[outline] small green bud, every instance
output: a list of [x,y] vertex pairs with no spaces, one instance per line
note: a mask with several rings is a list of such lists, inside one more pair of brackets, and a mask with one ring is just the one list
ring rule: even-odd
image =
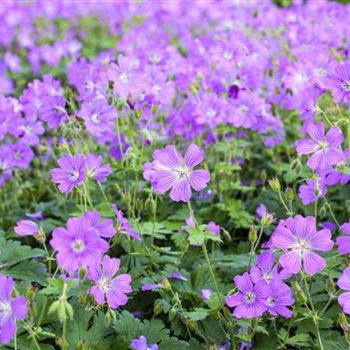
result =
[[171,322],[175,319],[177,312],[175,307],[174,307],[170,309],[169,314],[169,322]]
[[60,301],[58,300],[57,300],[53,302],[50,306],[48,310],[48,314],[51,314],[57,312],[58,309],[60,305]]
[[187,321],[187,324],[190,329],[194,331],[195,330],[198,328],[197,322],[193,321],[194,320],[191,320]]
[[86,267],[84,265],[79,271],[79,277],[81,281],[84,281],[86,277],[87,271]]
[[269,179],[269,184],[271,188],[274,192],[279,192],[281,190],[281,186],[279,181],[278,178],[274,178],[270,180]]
[[251,243],[255,243],[257,239],[257,231],[255,226],[253,226],[250,230],[248,236],[249,240]]
[[287,188],[286,191],[286,197],[288,201],[293,201],[294,199],[294,192],[292,188]]
[[158,301],[157,300],[154,304],[153,310],[156,315],[157,315],[163,312],[163,308],[160,302]]
[[329,294],[333,294],[335,291],[335,285],[333,280],[330,276],[327,282],[327,287],[326,289]]
[[69,318],[72,319],[73,319],[73,317],[74,313],[73,308],[70,303],[67,302],[65,305],[66,307],[66,312]]

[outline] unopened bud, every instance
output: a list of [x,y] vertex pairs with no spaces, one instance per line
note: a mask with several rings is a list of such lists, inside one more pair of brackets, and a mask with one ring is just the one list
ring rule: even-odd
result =
[[249,240],[251,243],[255,243],[257,239],[257,231],[254,225],[250,230],[248,236]]
[[333,294],[335,291],[335,285],[333,280],[330,276],[327,283],[327,287],[326,289],[329,294]]
[[174,307],[170,309],[169,314],[169,322],[173,321],[175,319],[177,312],[175,307]]
[[194,331],[195,330],[198,328],[197,322],[193,321],[194,320],[189,320],[187,323],[188,327],[192,330]]
[[81,281],[84,281],[87,273],[87,270],[85,266],[83,266],[79,271],[79,277]]
[[278,178],[274,178],[270,180],[269,179],[269,184],[271,188],[274,192],[279,192],[281,190],[281,186],[279,181]]
[[294,192],[292,188],[287,188],[286,191],[286,197],[288,201],[293,201],[294,199]]
[[154,304],[153,310],[156,315],[160,314],[161,312],[162,314],[163,308],[160,302],[158,301],[157,300]]

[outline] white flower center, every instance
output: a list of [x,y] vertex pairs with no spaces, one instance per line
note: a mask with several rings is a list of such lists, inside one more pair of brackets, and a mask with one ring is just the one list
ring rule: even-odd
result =
[[268,305],[270,306],[274,306],[275,304],[275,299],[274,301],[273,297],[268,297],[267,302]]
[[85,244],[83,240],[78,239],[74,241],[73,241],[72,245],[71,245],[74,252],[79,253],[81,253],[85,248]]
[[254,293],[250,292],[247,292],[244,297],[247,303],[251,304],[255,301],[256,297]]
[[98,285],[102,290],[105,295],[111,288],[110,283],[110,279],[105,277],[99,280],[97,284],[98,284]]
[[124,84],[127,84],[129,82],[129,78],[128,74],[124,72],[125,73],[122,73],[119,77],[119,81]]
[[6,319],[10,317],[12,313],[12,308],[10,303],[0,299],[0,312],[1,318]]
[[297,236],[296,242],[292,250],[302,257],[304,257],[305,254],[311,250],[310,241],[309,239],[303,240],[298,237]]
[[350,81],[345,81],[343,84],[343,88],[345,91],[350,92]]
[[79,177],[79,172],[76,170],[74,171],[70,174],[70,178],[72,181],[76,181]]
[[97,113],[93,114],[91,117],[91,121],[96,124],[99,123],[100,119],[100,115]]
[[209,109],[207,113],[207,115],[209,118],[213,118],[216,114],[216,111],[213,109]]

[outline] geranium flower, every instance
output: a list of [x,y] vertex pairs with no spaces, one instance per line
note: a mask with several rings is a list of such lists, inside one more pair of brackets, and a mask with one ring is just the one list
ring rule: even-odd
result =
[[80,155],[74,156],[67,155],[58,159],[57,164],[58,162],[59,168],[52,169],[51,174],[52,182],[59,184],[59,190],[63,193],[67,193],[71,191],[75,187],[81,184],[85,181],[86,177],[85,168],[85,161],[84,157]]
[[0,340],[2,344],[8,344],[14,336],[16,332],[16,320],[24,320],[26,316],[28,311],[26,303],[25,297],[21,295],[17,297],[13,298],[12,296],[14,288],[14,280],[10,277],[6,277],[0,274]]
[[341,294],[338,298],[338,302],[341,306],[344,313],[349,314],[350,314],[350,267],[349,267],[344,270],[342,274],[339,278],[337,284],[341,289],[346,291],[345,293]]
[[315,218],[311,216],[305,218],[299,215],[294,218],[289,218],[283,221],[276,229],[273,234],[272,239],[273,246],[280,249],[285,253],[280,257],[279,262],[286,271],[294,274],[299,273],[302,267],[307,274],[313,275],[323,270],[326,265],[326,261],[313,251],[328,251],[332,249],[334,243],[331,239],[331,231],[327,229],[317,231]]
[[157,344],[148,344],[147,342],[147,338],[144,336],[140,336],[139,338],[133,339],[130,345],[134,350],[158,350],[159,348]]
[[140,235],[133,229],[129,223],[129,222],[124,216],[124,215],[121,210],[120,211],[115,203],[114,205],[113,203],[112,208],[114,211],[119,223],[119,227],[118,232],[123,233],[130,236],[136,240],[141,241],[142,239]]
[[168,146],[160,150],[156,150],[153,154],[153,162],[144,164],[144,179],[151,181],[153,189],[158,193],[163,194],[170,190],[170,198],[176,202],[180,201],[187,202],[191,199],[191,188],[197,191],[199,191],[205,188],[210,179],[210,175],[208,171],[202,169],[198,170],[194,170],[194,167],[201,163],[204,158],[204,151],[192,143],[188,148],[184,157],[179,154],[174,146]]
[[329,80],[329,86],[332,91],[332,95],[335,101],[340,104],[345,103],[350,106],[350,64],[343,64],[345,65],[340,65],[335,68],[334,74],[330,75]]
[[112,171],[111,167],[107,164],[102,164],[102,156],[100,155],[96,156],[92,154],[89,153],[86,157],[85,162],[86,170],[86,174],[88,178],[93,178],[97,181],[101,183],[105,182],[108,175],[110,175]]
[[116,230],[113,224],[113,220],[109,219],[101,220],[101,214],[97,211],[89,211],[84,213],[83,217],[87,221],[90,228],[92,230],[96,231],[97,233],[100,237],[109,238],[113,237],[116,233]]
[[96,231],[91,230],[90,221],[83,217],[79,218],[70,218],[67,223],[67,229],[61,227],[57,228],[53,231],[52,238],[50,243],[52,247],[58,252],[57,257],[57,261],[62,268],[69,272],[74,272],[78,270],[83,266],[88,267],[94,265],[98,265],[101,259],[101,255],[107,251],[109,247],[108,243],[99,237]]
[[303,139],[296,141],[296,150],[300,155],[313,154],[308,160],[307,164],[311,169],[322,170],[328,166],[332,166],[343,160],[344,156],[340,146],[344,139],[341,129],[337,126],[332,126],[328,131],[326,135],[325,134],[324,126],[322,122],[318,122],[316,125],[310,124],[307,128],[307,132],[311,139]]
[[250,273],[245,273],[241,276],[234,277],[234,282],[237,288],[238,288],[238,292],[226,298],[226,304],[230,307],[234,307],[233,315],[238,318],[254,318],[262,316],[268,307],[267,303],[267,299],[270,295],[270,291],[266,283],[262,281],[259,282],[254,285],[249,274]]
[[291,310],[287,307],[294,304],[294,300],[292,296],[292,292],[290,288],[284,283],[279,279],[273,279],[269,285],[270,291],[270,295],[267,299],[268,311],[271,315],[276,316],[280,315],[286,318],[290,318],[293,314]]
[[314,202],[319,199],[324,197],[327,193],[327,189],[324,183],[323,179],[319,178],[320,179],[308,179],[306,180],[306,184],[300,186],[298,195],[304,205],[307,205]]
[[101,263],[89,267],[87,277],[96,284],[89,290],[98,304],[103,305],[107,300],[107,304],[113,309],[126,304],[128,300],[126,294],[132,292],[131,283],[131,276],[128,274],[121,274],[116,276],[120,266],[120,260],[115,258],[111,258],[108,256],[104,256]]
[[336,242],[338,246],[338,250],[340,254],[350,254],[350,219],[348,222],[343,224],[340,228],[342,232],[343,232],[348,236],[341,236],[337,237]]
[[20,236],[30,236],[30,235],[34,236],[38,235],[40,230],[38,225],[34,222],[30,220],[20,220],[14,229],[15,233]]

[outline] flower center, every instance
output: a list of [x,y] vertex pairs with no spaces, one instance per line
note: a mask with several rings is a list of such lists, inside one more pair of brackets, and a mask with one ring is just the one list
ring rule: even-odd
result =
[[75,170],[71,173],[70,178],[72,181],[76,181],[79,177],[79,172],[76,170]]
[[108,278],[102,278],[98,281],[98,285],[102,290],[105,295],[111,288],[110,285],[110,279]]
[[255,301],[256,297],[254,293],[250,292],[247,292],[244,297],[245,297],[246,302],[250,304],[251,304]]
[[128,74],[124,72],[124,73],[121,74],[119,78],[119,81],[124,84],[127,84],[129,82],[129,78]]
[[345,91],[350,92],[350,81],[345,81],[343,84],[343,88]]
[[12,308],[10,303],[0,299],[0,314],[2,317],[6,319],[11,316],[12,312]]
[[303,240],[298,237],[296,240],[296,242],[295,246],[293,250],[296,251],[299,255],[303,257],[305,254],[311,250],[310,242],[308,239],[304,240]]
[[275,299],[274,301],[273,297],[268,297],[267,302],[268,305],[270,306],[274,306],[275,304]]
[[92,115],[91,120],[92,122],[96,124],[100,121],[100,117],[98,113],[96,113]]
[[155,94],[159,94],[161,90],[161,87],[158,85],[154,85],[152,88],[152,92]]
[[73,251],[77,253],[81,253],[85,248],[85,244],[83,240],[78,239],[74,241],[73,240],[72,247]]
[[216,114],[216,111],[213,109],[209,109],[207,113],[207,115],[209,118],[213,118]]

